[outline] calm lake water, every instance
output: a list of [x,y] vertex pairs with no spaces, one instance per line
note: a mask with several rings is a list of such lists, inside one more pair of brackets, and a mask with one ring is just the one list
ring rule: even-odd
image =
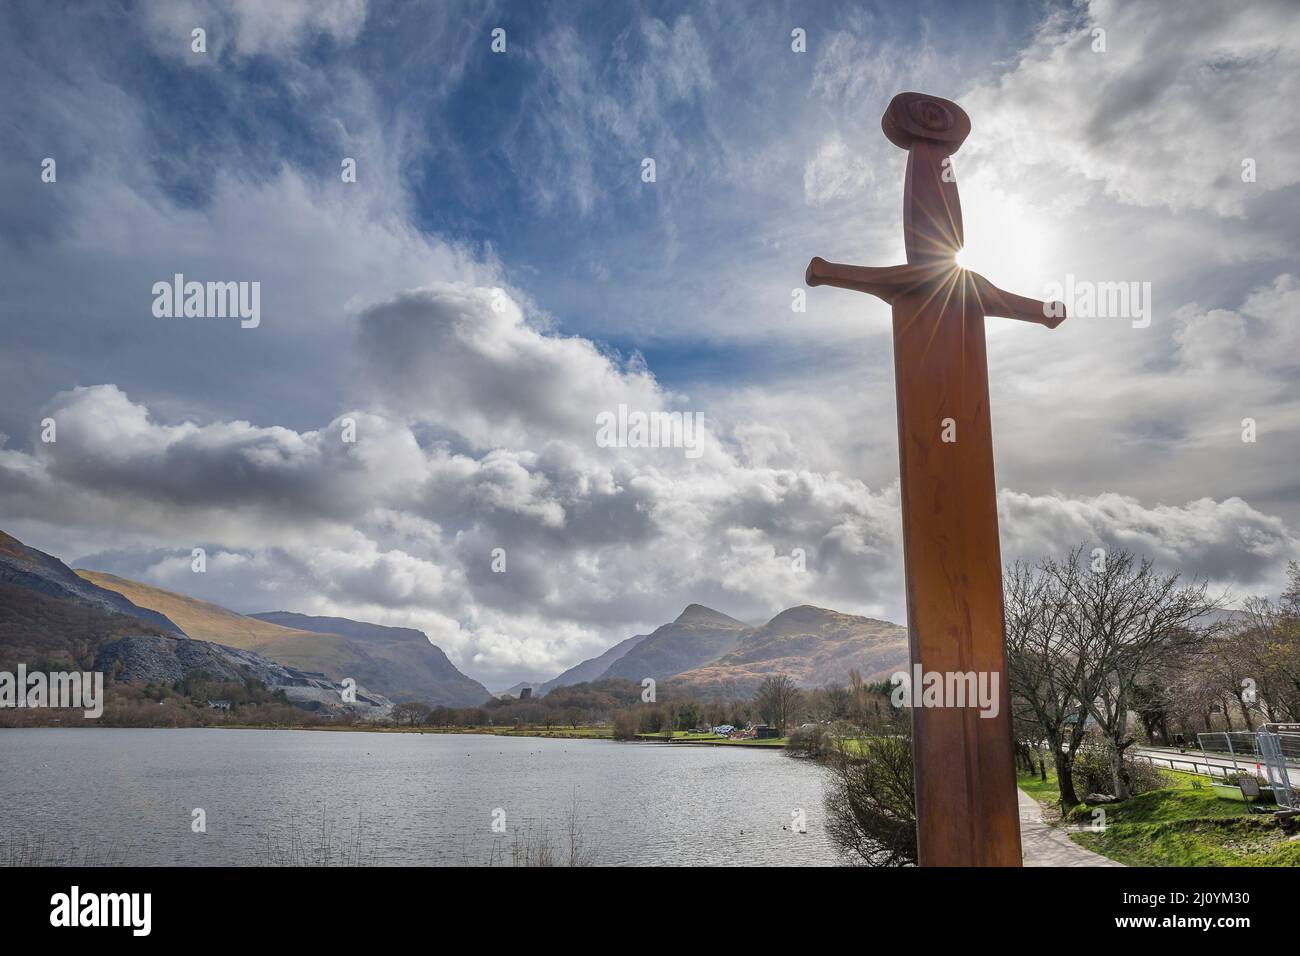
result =
[[[823,829],[821,769],[777,753],[738,748],[459,735],[196,729],[103,729],[0,729],[0,847],[40,840],[49,845],[93,850],[107,862],[146,865],[253,865],[297,844],[318,847],[323,822],[337,847],[359,846],[371,862],[394,865],[485,864],[523,834],[547,830],[564,849],[573,808],[593,863],[612,865],[828,865],[840,862]],[[805,810],[807,833],[791,831],[791,810]],[[207,833],[191,832],[192,810],[205,810]],[[493,812],[504,810],[507,833],[492,832]]]

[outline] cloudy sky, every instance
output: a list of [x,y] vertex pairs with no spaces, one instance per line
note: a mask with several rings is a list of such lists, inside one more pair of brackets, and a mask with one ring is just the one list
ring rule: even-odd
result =
[[[791,309],[810,256],[879,266],[903,261],[900,203],[905,155],[882,137],[878,120],[893,93],[915,89],[958,100],[974,127],[954,162],[967,224],[963,262],[1009,290],[1040,298],[1065,281],[1150,283],[1150,319],[1073,317],[1057,330],[990,318],[989,355],[1004,559],[1059,553],[1080,542],[1130,547],[1243,595],[1275,591],[1287,560],[1300,557],[1300,113],[1300,6],[1285,2],[1116,3],[561,3],[189,2],[5,5],[0,15],[0,244],[0,528],[71,563],[130,576],[246,611],[291,610],[421,627],[468,673],[495,687],[546,676],[672,618],[694,600],[750,621],[802,602],[903,621],[894,392],[887,305],[828,287],[808,291],[806,312]],[[181,272],[188,280],[260,282],[261,325],[220,318],[155,318],[151,288]],[[599,447],[595,416],[619,407],[703,414],[703,449]],[[193,547],[207,549],[207,573],[191,572]],[[42,419],[55,420],[56,442],[42,442]]]

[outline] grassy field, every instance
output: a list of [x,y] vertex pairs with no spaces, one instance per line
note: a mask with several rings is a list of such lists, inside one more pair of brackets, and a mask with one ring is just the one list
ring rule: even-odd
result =
[[[759,740],[751,739],[733,739],[710,733],[698,733],[675,731],[672,736],[672,743],[696,743],[714,745],[724,745],[783,748],[788,742],[788,737]],[[638,738],[649,741],[666,741],[665,736],[661,733],[655,734],[637,734]]]
[[[1217,798],[1204,779],[1193,774],[1169,771],[1163,774],[1169,786],[1133,797],[1122,803],[1104,805],[1106,830],[1070,832],[1070,838],[1081,846],[1130,866],[1300,866],[1300,827],[1283,825],[1268,812],[1255,812],[1246,804]],[[1042,804],[1055,804],[1057,797],[1055,778],[1051,773],[1045,783],[1036,776],[1018,774],[1018,785]],[[1071,815],[1066,825],[1081,825],[1092,819],[1092,809],[1080,806]]]
[[[580,726],[576,728],[565,726],[529,726],[519,729],[512,726],[446,727],[427,726],[407,727],[384,727],[367,724],[347,725],[316,725],[287,728],[296,729],[349,732],[465,734],[568,739],[613,739],[613,725]],[[769,748],[784,748],[789,737],[761,740],[735,740],[708,733],[673,732],[673,743],[694,743],[704,745],[724,745]],[[232,729],[281,729],[270,725],[225,724]],[[647,742],[665,741],[663,734],[637,734],[638,738]]]
[[[456,727],[424,727],[414,728],[414,732],[487,734],[491,735],[558,738],[613,739],[613,725],[596,725],[573,728],[554,726],[550,728],[535,725],[516,730],[513,726],[464,728]],[[787,737],[765,740],[734,740],[710,733],[695,733],[678,731],[673,734],[673,743],[690,743],[783,748],[788,741]],[[638,738],[648,742],[665,741],[664,734],[637,734]]]
[[1040,779],[1038,774],[1027,774],[1017,771],[1017,786],[1040,803],[1047,804],[1053,804],[1059,799],[1059,795],[1055,773],[1050,770],[1045,781]]
[[485,734],[500,736],[515,736],[572,739],[613,739],[613,725],[593,725],[576,727],[544,726],[529,726],[518,730],[512,726],[463,728],[455,727],[428,727],[416,728],[424,732]]
[[397,733],[460,734],[561,738],[568,739],[613,739],[613,725],[580,726],[576,728],[553,726],[531,726],[516,730],[513,726],[485,727],[443,727],[422,725],[414,727],[379,726],[365,723],[304,725],[300,726],[227,723],[218,726],[228,729],[279,729],[312,730],[332,732]]

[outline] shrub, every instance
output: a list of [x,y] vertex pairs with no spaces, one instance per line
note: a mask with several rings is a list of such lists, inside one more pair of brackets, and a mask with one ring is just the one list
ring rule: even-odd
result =
[[635,712],[628,710],[615,712],[613,719],[613,726],[612,735],[614,740],[635,740],[639,729],[639,718]]
[[906,734],[861,738],[853,749],[843,745],[832,746],[827,764],[828,778],[824,800],[827,817],[827,832],[838,849],[856,863],[873,866],[902,866],[915,864],[917,831],[914,804],[914,786],[911,739]]
[[833,741],[822,724],[809,724],[792,731],[789,736],[786,746],[787,755],[798,757],[821,758],[827,754]]
[[[1113,748],[1110,742],[1099,735],[1091,734],[1084,739],[1076,754],[1073,766],[1073,780],[1076,793],[1083,797],[1089,794],[1115,795],[1112,765]],[[1165,787],[1167,782],[1162,772],[1147,761],[1136,761],[1126,756],[1122,763],[1122,770],[1129,785],[1130,793],[1134,795]]]

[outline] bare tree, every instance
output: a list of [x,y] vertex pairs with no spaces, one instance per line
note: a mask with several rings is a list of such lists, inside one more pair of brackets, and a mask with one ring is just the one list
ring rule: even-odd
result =
[[391,713],[392,718],[399,727],[404,723],[409,726],[414,727],[423,723],[432,710],[428,705],[412,701],[400,703],[394,706]]
[[1181,650],[1172,649],[1139,674],[1133,683],[1132,710],[1142,724],[1148,740],[1152,743],[1172,744],[1174,739],[1169,729],[1170,718],[1176,713],[1180,697],[1189,691],[1185,675],[1208,673],[1209,645],[1188,647]]
[[1066,810],[1080,803],[1073,786],[1072,762],[1084,736],[1079,688],[1085,685],[1088,663],[1065,638],[1069,595],[1057,576],[1046,567],[1017,562],[1007,569],[1004,579],[1004,609],[1010,687],[1017,723],[1037,728],[1054,758],[1060,801]]
[[[1170,718],[1190,742],[1195,740],[1195,734],[1203,730],[1212,730],[1214,705],[1219,696],[1215,681],[1207,667],[1202,663],[1192,666],[1177,675],[1173,686],[1169,708]],[[1195,660],[1201,661],[1209,653],[1205,654]]]
[[[1289,586],[1278,602],[1256,596],[1247,600],[1236,627],[1231,632],[1232,650],[1240,661],[1239,673],[1232,676],[1250,680],[1250,689],[1257,712],[1268,722],[1300,720],[1300,566],[1292,561],[1288,566]],[[1238,695],[1243,690],[1239,681],[1230,691]]]
[[1245,624],[1238,623],[1215,637],[1197,663],[1211,692],[1224,702],[1225,712],[1231,703],[1235,703],[1247,730],[1253,732],[1260,707],[1257,695],[1260,678],[1257,674],[1261,669],[1256,662],[1252,638],[1257,631],[1248,618]]
[[1125,750],[1133,741],[1127,728],[1137,682],[1170,656],[1189,652],[1204,640],[1203,618],[1222,606],[1222,601],[1210,597],[1204,580],[1182,585],[1178,573],[1159,574],[1150,559],[1137,559],[1127,550],[1116,550],[1085,565],[1082,545],[1072,551],[1065,562],[1046,561],[1043,566],[1057,581],[1067,600],[1061,622],[1064,642],[1085,665],[1074,692],[1110,744],[1115,795],[1124,800],[1130,793],[1123,760]]
[[764,721],[784,735],[792,714],[796,707],[800,692],[793,679],[787,675],[781,674],[767,677],[760,686],[755,696],[755,703]]

